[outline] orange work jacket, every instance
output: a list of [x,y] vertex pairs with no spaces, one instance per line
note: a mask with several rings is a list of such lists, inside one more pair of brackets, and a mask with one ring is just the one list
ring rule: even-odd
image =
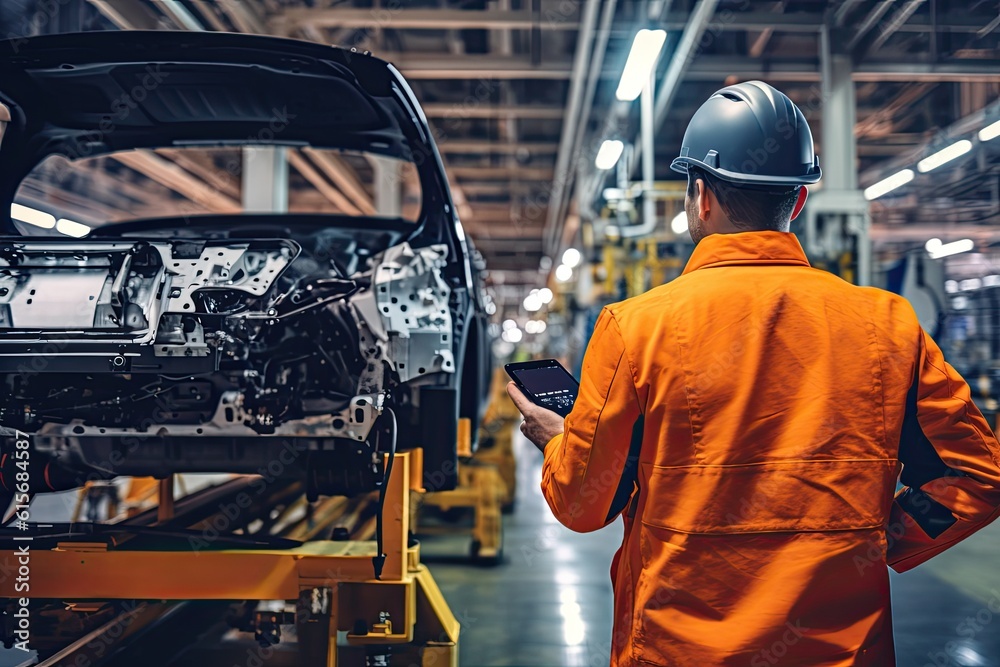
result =
[[[1000,512],[1000,445],[970,397],[969,387],[922,328],[908,302],[891,292],[854,286],[827,272],[811,268],[794,234],[775,231],[709,236],[700,242],[679,279],[603,310],[585,355],[578,399],[561,435],[546,445],[542,489],[555,516],[573,531],[594,531],[625,515],[625,538],[611,569],[616,599],[611,665],[884,666],[894,664],[887,565],[900,573],[922,563],[991,522]],[[637,488],[629,499],[618,487],[633,441],[638,452]]]

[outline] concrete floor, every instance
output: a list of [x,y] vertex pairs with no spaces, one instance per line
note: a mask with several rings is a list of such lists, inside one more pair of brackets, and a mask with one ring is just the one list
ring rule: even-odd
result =
[[[441,588],[462,625],[461,664],[468,667],[600,667],[608,664],[612,616],[612,592],[609,575],[610,561],[621,540],[621,524],[587,535],[572,534],[554,521],[539,491],[541,456],[526,440],[518,442],[519,484],[516,514],[505,517],[505,563],[493,568],[472,566],[459,562],[468,542],[453,537],[423,539],[421,548]],[[1000,609],[1000,521],[934,560],[904,575],[891,575],[898,667],[1000,667],[1000,614],[990,611]]]
[[[494,568],[467,564],[468,538],[460,536],[422,538],[422,553],[461,624],[461,661],[462,667],[602,667],[608,664],[611,629],[610,561],[621,540],[620,524],[584,536],[568,531],[554,521],[539,491],[541,456],[528,442],[518,440],[519,482],[516,513],[505,517],[505,563]],[[898,667],[1000,667],[1000,615],[989,609],[1000,609],[1000,521],[918,569],[892,578]],[[65,520],[73,508],[75,494],[42,495],[33,505],[33,516],[40,520]],[[0,667],[26,664],[23,652],[0,650]]]

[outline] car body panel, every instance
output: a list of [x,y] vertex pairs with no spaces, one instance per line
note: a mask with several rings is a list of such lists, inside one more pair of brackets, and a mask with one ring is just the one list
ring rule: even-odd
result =
[[0,382],[6,385],[0,423],[32,433],[41,462],[54,468],[43,476],[64,489],[79,483],[82,475],[155,474],[195,471],[254,472],[269,453],[289,443],[305,456],[288,473],[307,475],[322,493],[360,491],[369,487],[381,465],[382,411],[392,408],[400,423],[400,447],[424,447],[428,489],[450,489],[457,479],[457,420],[478,419],[487,390],[471,380],[490,362],[480,284],[428,124],[411,90],[393,66],[365,54],[293,40],[217,33],[122,32],[112,39],[93,33],[0,42],[0,99],[12,115],[0,152],[0,204],[9,208],[20,181],[47,156],[88,157],[126,150],[211,145],[280,145],[357,150],[413,161],[420,177],[422,210],[416,223],[376,216],[253,214],[169,217],[99,226],[85,239],[21,237],[12,221],[0,243]]

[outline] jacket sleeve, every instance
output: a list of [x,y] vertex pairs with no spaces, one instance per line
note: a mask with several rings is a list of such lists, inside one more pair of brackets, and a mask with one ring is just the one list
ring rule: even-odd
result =
[[972,400],[969,385],[944,359],[941,350],[926,332],[922,331],[915,378],[909,393],[898,457],[903,465],[901,476],[903,487],[896,494],[887,531],[888,563],[897,573],[909,570],[947,549],[990,523],[1000,515],[1000,446],[983,416]]
[[545,448],[542,476],[542,491],[555,517],[568,528],[580,532],[590,532],[609,524],[623,508],[633,488],[630,480],[620,489],[631,445],[637,438],[641,443],[642,421],[632,370],[618,324],[612,312],[606,308],[599,317],[584,357],[580,388],[571,414],[565,420],[564,433],[550,441]]

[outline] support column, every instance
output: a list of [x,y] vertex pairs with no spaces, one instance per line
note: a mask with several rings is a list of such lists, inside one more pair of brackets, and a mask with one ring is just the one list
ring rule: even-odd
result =
[[857,176],[856,143],[854,132],[856,117],[855,88],[852,79],[852,60],[849,54],[835,51],[829,26],[824,26],[820,39],[822,82],[823,120],[820,146],[821,166],[823,170],[822,187],[811,196],[807,204],[805,238],[807,248],[813,260],[827,263],[827,268],[860,285],[871,285],[872,256],[869,229],[868,204],[858,187]]
[[375,156],[370,159],[374,170],[375,198],[375,208],[378,215],[392,217],[401,215],[402,209],[402,176],[398,161],[388,158]]
[[243,150],[242,191],[242,202],[245,213],[286,213],[288,209],[288,176],[287,151],[286,147],[264,146],[245,146]]

